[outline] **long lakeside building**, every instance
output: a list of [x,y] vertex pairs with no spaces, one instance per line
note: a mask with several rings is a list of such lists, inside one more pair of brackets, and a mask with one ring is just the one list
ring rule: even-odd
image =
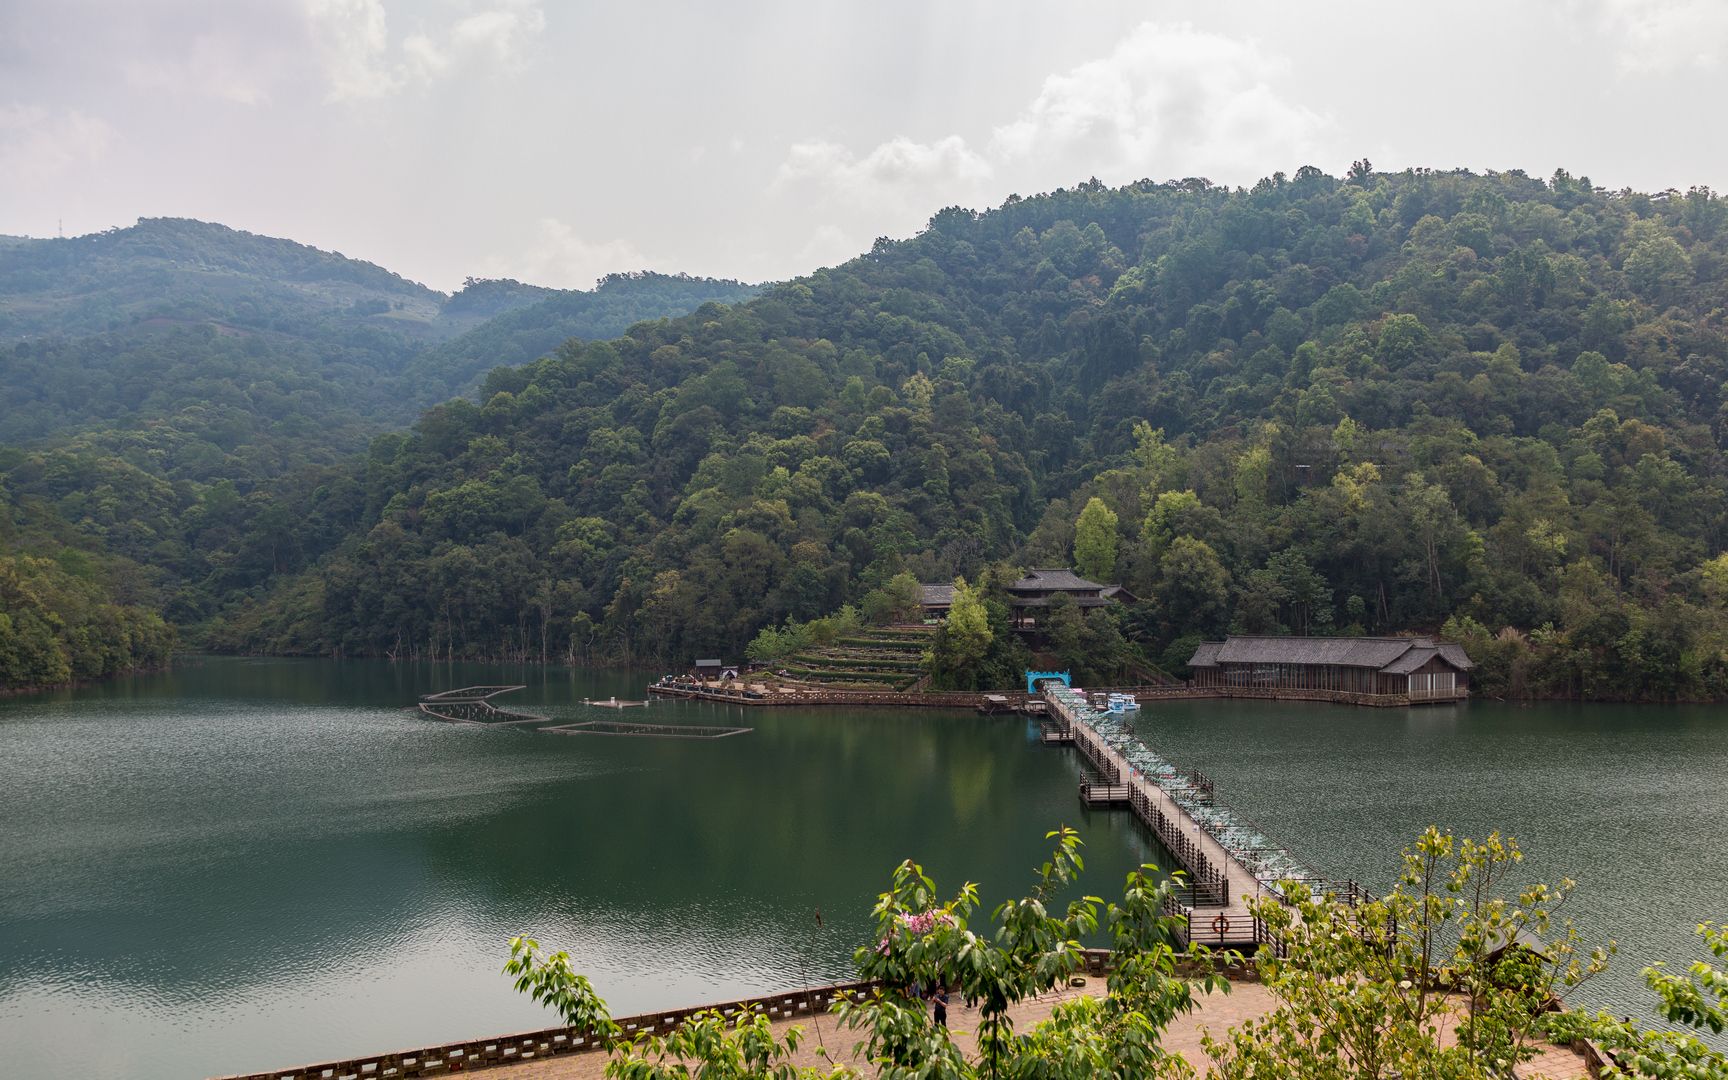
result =
[[1450,701],[1468,698],[1469,671],[1475,666],[1460,645],[1427,637],[1308,637],[1230,636],[1223,641],[1200,643],[1189,663],[1195,690],[1216,690],[1227,696],[1320,697],[1336,700],[1353,699],[1365,704]]

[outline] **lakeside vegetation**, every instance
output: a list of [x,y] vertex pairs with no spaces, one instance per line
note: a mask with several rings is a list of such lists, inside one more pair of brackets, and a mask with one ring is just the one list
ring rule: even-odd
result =
[[[1728,697],[1728,404],[1721,389],[1728,370],[1728,204],[1712,192],[1610,193],[1565,173],[1376,172],[1362,162],[1341,179],[1307,168],[1235,190],[1196,180],[1109,189],[1095,182],[977,212],[943,209],[923,233],[729,306],[635,326],[612,341],[569,342],[535,362],[490,372],[475,401],[451,400],[351,457],[303,431],[313,469],[284,467],[297,451],[230,421],[227,443],[156,421],[142,431],[103,422],[6,461],[11,497],[36,497],[103,552],[133,562],[158,584],[143,600],[205,647],[250,652],[665,663],[742,650],[763,628],[805,623],[863,600],[897,577],[984,582],[1000,567],[1077,563],[1145,598],[1128,612],[1073,620],[1064,648],[1106,669],[1142,657],[1179,676],[1195,641],[1229,632],[1335,634],[1437,631],[1463,640],[1480,665],[1474,688],[1491,696],[1690,701]],[[978,633],[936,677],[944,685],[992,685],[1018,661]],[[198,457],[267,462],[230,488]],[[543,299],[499,316],[501,341]]]
[[[945,897],[918,864],[904,861],[875,905],[876,935],[853,954],[857,978],[875,983],[861,999],[836,1002],[837,1023],[859,1036],[855,1056],[837,1050],[821,1067],[794,1065],[803,1027],[778,1035],[763,1012],[700,1013],[668,1033],[622,1031],[591,983],[575,971],[566,952],[544,953],[533,938],[513,938],[504,970],[519,991],[557,1012],[564,1023],[594,1039],[609,1057],[606,1076],[645,1080],[699,1075],[790,1080],[871,1075],[898,1078],[1194,1078],[1213,1080],[1380,1080],[1391,1077],[1509,1080],[1547,1044],[1594,1040],[1611,1058],[1611,1076],[1728,1079],[1728,1056],[1698,1036],[1728,1032],[1728,972],[1702,958],[1675,974],[1656,964],[1644,972],[1665,1029],[1566,1006],[1566,996],[1606,968],[1613,945],[1588,946],[1559,912],[1572,885],[1520,881],[1518,845],[1495,834],[1480,842],[1429,829],[1404,853],[1397,884],[1387,896],[1357,904],[1290,882],[1288,904],[1269,896],[1250,903],[1278,950],[1264,945],[1246,964],[1273,997],[1268,1013],[1202,1037],[1206,1060],[1190,1061],[1161,1044],[1170,1022],[1231,987],[1221,970],[1243,957],[1183,944],[1183,917],[1168,912],[1173,882],[1148,865],[1126,876],[1119,904],[1088,896],[1061,903],[1083,872],[1078,835],[1064,827],[1028,895],[1002,903],[985,920],[976,883]],[[1017,1004],[1064,988],[1083,967],[1082,942],[1100,933],[1110,941],[1105,994],[1081,994],[1053,1005],[1048,1019],[1016,1031],[1012,1010]],[[926,999],[937,990],[978,1006],[977,1054],[964,1054]],[[1728,960],[1728,928],[1706,923],[1697,932],[1716,961]]]

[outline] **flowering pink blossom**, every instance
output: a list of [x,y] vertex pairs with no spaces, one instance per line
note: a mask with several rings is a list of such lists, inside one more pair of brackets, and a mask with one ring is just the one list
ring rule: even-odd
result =
[[[927,934],[939,926],[957,926],[957,921],[950,913],[940,910],[932,910],[914,914],[901,912],[898,917],[899,921],[909,932],[919,935]],[[879,954],[886,955],[890,949],[891,939],[883,938],[876,949]]]

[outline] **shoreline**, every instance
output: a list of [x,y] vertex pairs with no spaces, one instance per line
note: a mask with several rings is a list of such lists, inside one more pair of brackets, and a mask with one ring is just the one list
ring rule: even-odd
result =
[[[322,1076],[425,1076],[456,1072],[497,1070],[499,1075],[534,1080],[584,1080],[602,1076],[611,1055],[567,1026],[557,1026],[533,1031],[249,1073],[228,1074],[212,1080],[294,1080]],[[1179,963],[1178,976],[1191,979],[1210,973],[1222,974],[1230,983],[1229,993],[1198,995],[1195,1011],[1174,1018],[1158,1044],[1195,1062],[1204,1063],[1201,1033],[1216,1027],[1225,1030],[1263,1015],[1276,1005],[1274,996],[1260,983],[1258,970],[1250,958],[1237,963]],[[863,998],[877,983],[851,982],[763,995],[738,1000],[614,1018],[626,1037],[665,1035],[692,1015],[716,1010],[729,1017],[744,1011],[762,1011],[782,1034],[791,1025],[820,1024],[829,1007],[842,997]],[[1016,1009],[1018,1025],[1028,1027],[1050,1016],[1052,1005],[1081,996],[1098,995],[1109,972],[1109,949],[1085,949],[1075,976],[1078,982],[1023,1001]],[[1608,1063],[1600,1050],[1588,1042],[1568,1045],[1550,1045],[1527,1065],[1562,1080],[1579,1080],[1596,1075]],[[977,1018],[976,1009],[956,1001],[950,1014],[963,1047]],[[829,1062],[807,1044],[800,1052],[815,1065]]]

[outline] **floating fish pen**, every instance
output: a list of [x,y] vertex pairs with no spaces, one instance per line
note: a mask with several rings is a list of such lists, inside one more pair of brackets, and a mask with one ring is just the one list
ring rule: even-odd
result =
[[548,717],[498,708],[491,703],[491,699],[503,694],[526,688],[521,685],[508,686],[474,686],[421,696],[418,707],[423,714],[433,718],[450,722],[489,725],[550,722]]
[[593,720],[539,729],[550,733],[571,735],[582,734],[612,735],[662,738],[716,739],[749,732],[752,728],[740,727],[637,723],[624,721]]

